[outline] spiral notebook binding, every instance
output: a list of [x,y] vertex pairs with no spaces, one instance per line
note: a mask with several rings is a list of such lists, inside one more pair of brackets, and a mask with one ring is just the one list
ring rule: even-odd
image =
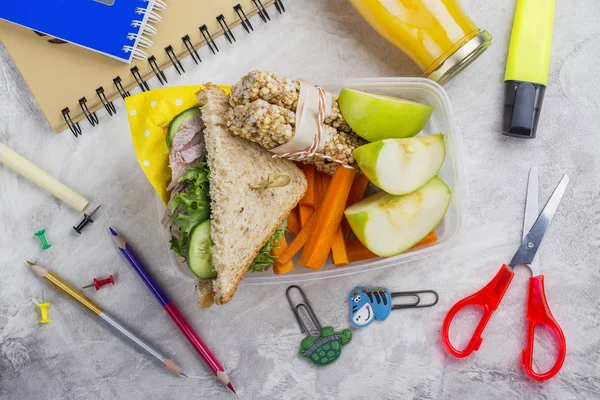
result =
[[284,12],[285,12],[285,8],[281,0],[275,0],[274,3],[275,6],[277,11],[281,14]]
[[136,7],[135,14],[141,16],[141,19],[134,19],[131,23],[131,27],[135,28],[139,28],[137,32],[131,32],[127,34],[127,39],[130,43],[122,47],[122,51],[126,53],[131,53],[133,58],[139,60],[145,60],[150,57],[142,48],[148,49],[152,47],[154,42],[149,38],[157,33],[157,29],[147,24],[150,23],[159,23],[162,19],[158,12],[166,10],[166,4],[161,0],[141,0],[139,1],[148,3],[147,7]]
[[159,68],[158,64],[157,64],[155,56],[152,56],[148,58],[148,62],[152,70],[159,81],[161,85],[163,85],[168,82],[166,76],[163,71]]
[[175,68],[178,74],[181,75],[182,72],[185,73],[183,66],[174,51],[172,46],[170,45],[165,48],[165,50],[172,64]]
[[118,76],[113,79],[113,83],[114,83],[117,90],[123,99],[130,96],[130,93],[123,88],[120,76]]
[[[143,92],[149,91],[150,87],[144,77],[154,74],[162,85],[168,82],[164,72],[165,64],[170,62],[180,75],[186,72],[180,60],[181,54],[189,54],[196,64],[203,62],[197,49],[204,41],[214,55],[219,51],[212,34],[222,33],[230,44],[237,41],[223,14],[215,17],[221,29],[211,34],[206,24],[199,27],[200,32],[204,40],[194,44],[190,36],[186,35],[181,38],[186,50],[177,54],[171,45],[164,48],[169,59],[159,65],[155,56],[145,54],[143,59],[148,61],[151,70],[142,75],[137,65],[133,66],[130,70],[135,82]],[[91,111],[87,104],[87,99],[83,97],[78,100],[83,113],[74,116],[79,120],[75,123],[67,106],[61,111],[65,123],[74,135],[76,137],[80,136],[82,132],[79,122],[83,114],[93,127],[100,122],[95,111]],[[140,7],[139,14],[149,14],[148,22],[160,22],[161,17],[155,12],[165,10],[166,6],[162,0],[139,0],[152,3],[152,12],[149,5],[148,12]],[[95,89],[100,102],[91,105],[96,109],[101,104],[110,116],[117,113],[116,107],[109,99],[103,87]],[[247,14],[239,3],[233,8],[239,18],[239,23],[247,33],[251,33],[254,29]],[[256,8],[249,11],[258,15],[266,23],[272,20],[261,0],[252,0]],[[116,90],[123,100],[131,95],[129,91],[125,89],[121,76],[116,76],[113,81]],[[281,0],[276,0],[269,4],[274,5],[280,14],[286,11]],[[157,29],[140,29],[144,35],[151,36]],[[134,81],[125,85],[129,89]],[[137,24],[142,22],[133,21]],[[238,23],[236,19],[234,26]],[[149,40],[146,36],[145,40]]]
[[87,101],[86,97],[82,97],[78,101],[83,113],[92,126],[95,126],[99,121],[96,112],[90,112],[90,111],[87,105]]
[[73,121],[70,115],[70,111],[68,107],[65,107],[61,112],[65,121],[69,128],[76,138],[83,133],[80,127],[79,122],[73,122]]
[[216,49],[216,52],[220,52],[210,33],[208,30],[207,26],[205,24],[201,26],[200,25],[199,29],[201,33],[213,54],[217,54],[215,52]]
[[142,91],[143,92],[151,90],[148,84],[143,78],[140,73],[139,70],[138,66],[133,66],[135,67],[130,68],[130,70],[135,80]]
[[182,40],[189,54],[197,66],[199,62],[203,62],[202,61],[199,54],[191,41],[190,36],[186,35],[182,37]]
[[262,3],[261,0],[252,0],[258,10],[258,13],[262,20],[266,23],[271,20],[269,15],[266,9]]
[[217,17],[216,18],[223,31],[224,35],[230,44],[232,44],[236,40],[227,23],[225,20],[223,13]]
[[254,31],[254,29],[252,25],[242,7],[239,3],[237,5],[233,7],[241,22],[241,24],[248,34],[249,32],[250,34],[250,30]]
[[113,103],[107,99],[105,92],[103,87],[102,86],[96,89],[96,91],[97,95],[107,112],[108,112],[109,116],[111,116],[117,112],[115,107]]

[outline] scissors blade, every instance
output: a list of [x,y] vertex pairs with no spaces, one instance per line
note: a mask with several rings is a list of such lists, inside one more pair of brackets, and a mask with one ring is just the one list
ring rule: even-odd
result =
[[542,211],[522,242],[519,248],[513,257],[509,265],[513,270],[517,265],[524,264],[531,264],[536,254],[553,217],[563,196],[569,181],[568,175],[564,175],[555,189],[552,195],[544,207]]
[[[522,240],[526,239],[527,234],[531,229],[539,214],[538,179],[538,166],[532,166],[529,172],[529,178],[528,182],[525,209],[524,223],[522,236]],[[536,254],[533,260],[529,265],[533,276],[539,275],[540,271],[539,264],[539,254]]]

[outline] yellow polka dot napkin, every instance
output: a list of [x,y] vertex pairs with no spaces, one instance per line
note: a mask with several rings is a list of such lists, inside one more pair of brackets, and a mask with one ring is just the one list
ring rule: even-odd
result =
[[[200,105],[195,95],[198,91],[203,89],[204,85],[186,86],[162,88],[133,95],[125,99],[126,108],[136,157],[140,166],[153,187],[166,205],[169,198],[166,189],[171,173],[169,166],[169,153],[166,142],[166,130],[171,120],[180,113],[192,107]],[[226,93],[230,93],[229,86],[220,86]]]

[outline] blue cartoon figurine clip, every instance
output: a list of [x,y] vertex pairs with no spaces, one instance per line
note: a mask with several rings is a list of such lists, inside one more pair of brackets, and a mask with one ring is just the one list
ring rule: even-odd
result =
[[[389,292],[388,289],[380,287],[374,288],[357,286],[352,291],[348,299],[350,303],[350,319],[352,324],[357,327],[364,327],[369,325],[374,319],[385,320],[394,309],[415,308],[431,307],[437,303],[439,298],[437,292],[430,290],[399,292]],[[394,305],[392,302],[392,297],[409,297],[414,299],[412,302]],[[422,304],[420,294],[433,294],[435,300],[430,303]]]

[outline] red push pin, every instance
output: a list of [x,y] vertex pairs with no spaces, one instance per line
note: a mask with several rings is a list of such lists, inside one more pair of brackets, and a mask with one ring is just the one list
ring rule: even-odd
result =
[[88,288],[93,287],[98,291],[101,287],[107,284],[112,283],[113,286],[114,284],[114,278],[112,274],[107,278],[105,279],[98,279],[94,278],[94,283],[83,287],[84,289]]

